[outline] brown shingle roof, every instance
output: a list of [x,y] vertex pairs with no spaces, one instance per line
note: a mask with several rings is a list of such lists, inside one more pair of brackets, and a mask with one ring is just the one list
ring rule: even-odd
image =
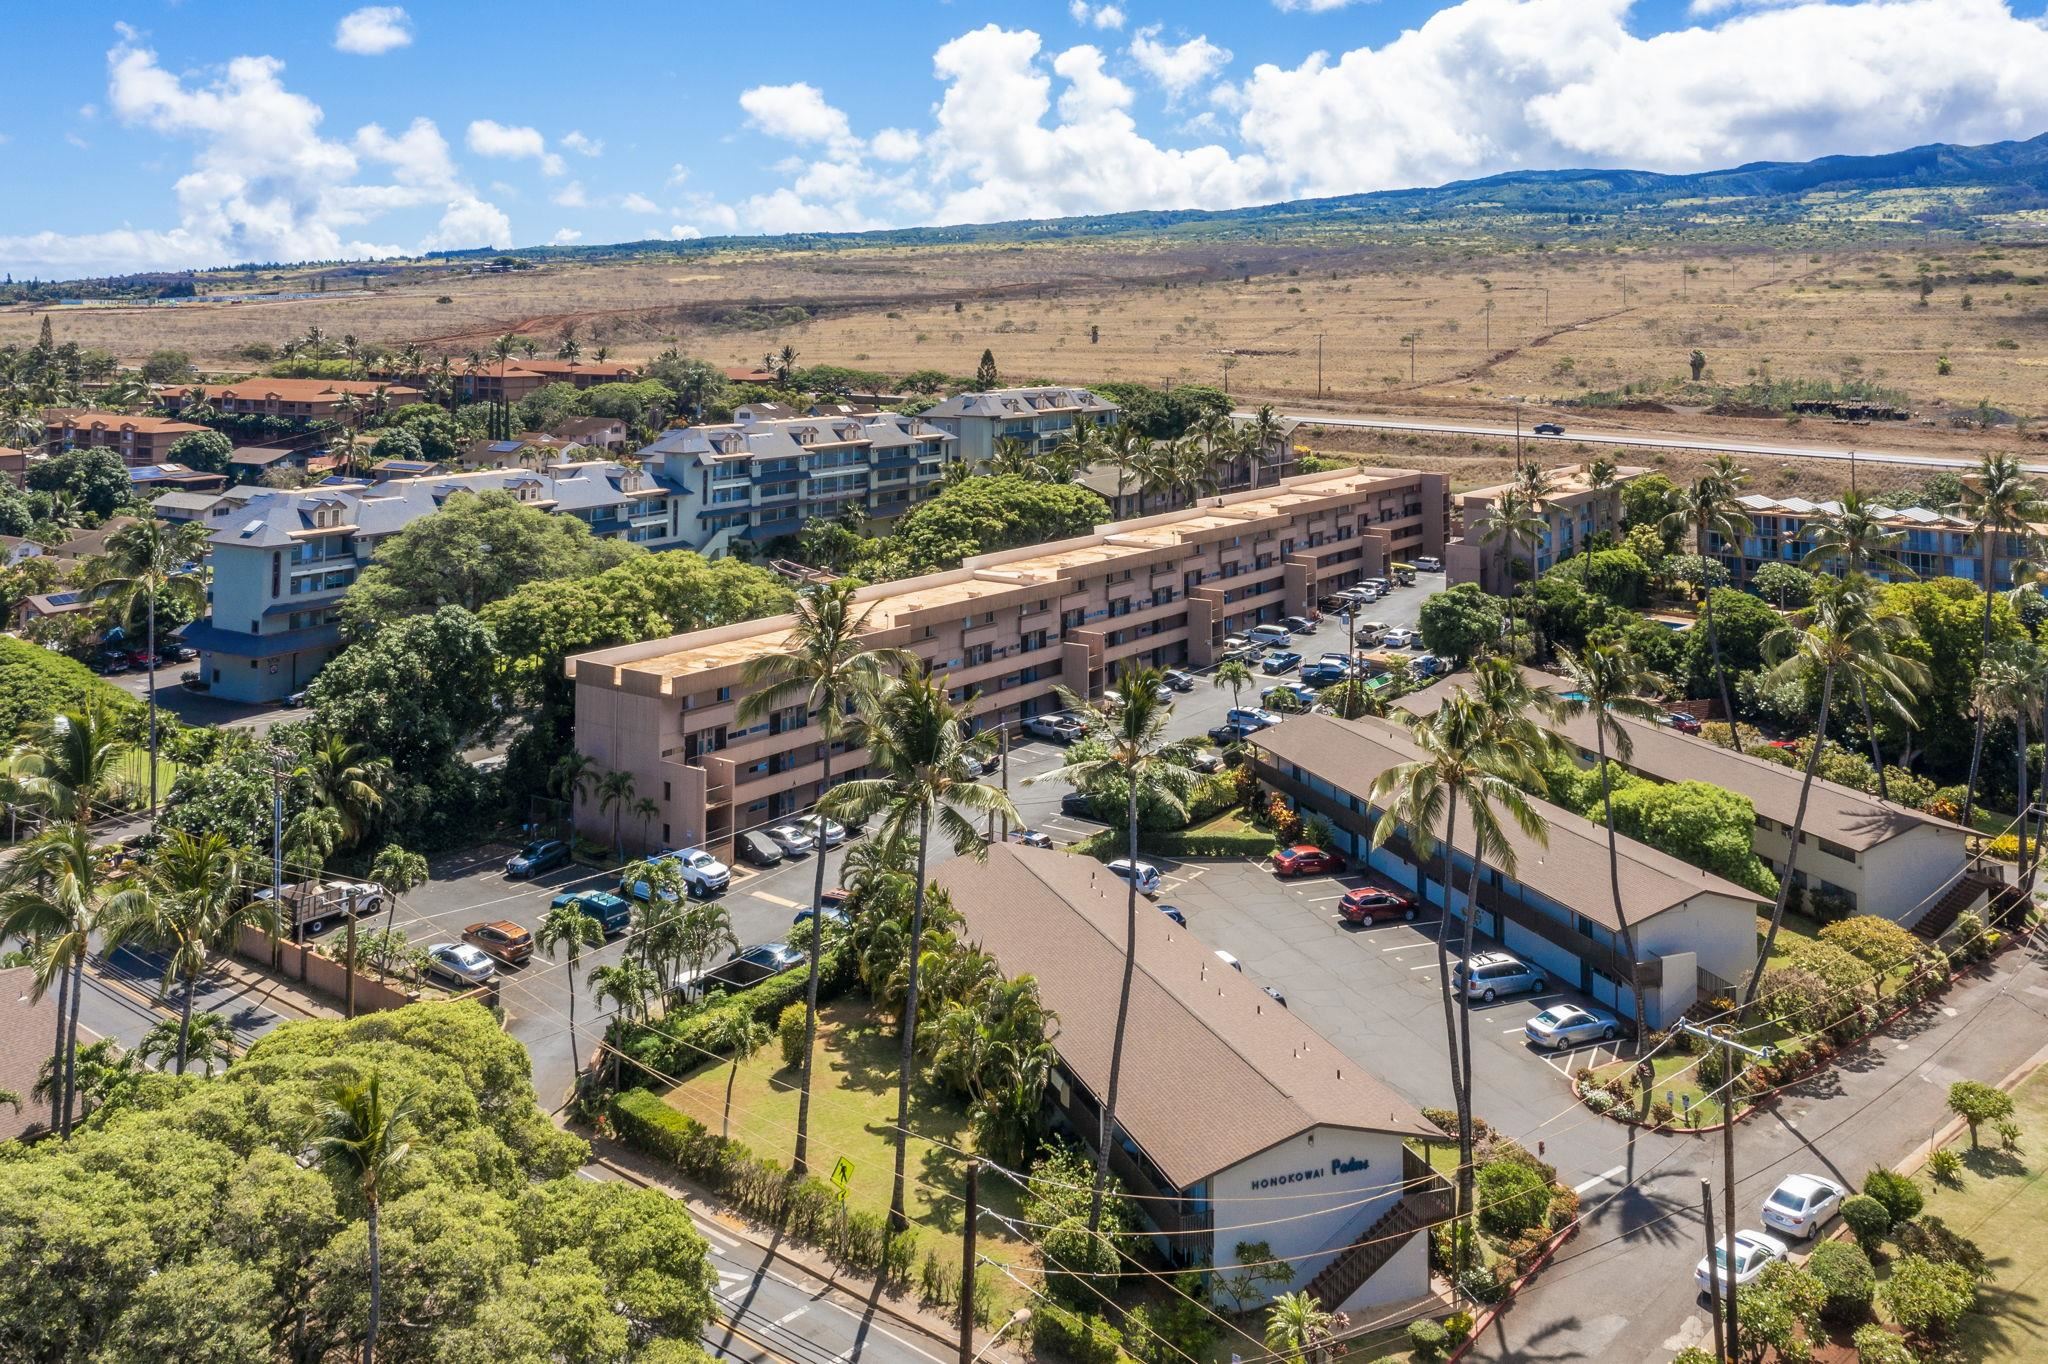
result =
[[131,428],[138,432],[177,434],[203,432],[210,428],[155,415],[134,415],[110,412],[75,410],[51,410],[44,413],[46,426],[88,429],[98,426],[114,430]]
[[[1620,719],[1631,738],[1632,752],[1625,766],[1657,781],[1699,781],[1748,797],[1757,812],[1789,828],[1796,816],[1803,772],[1666,727],[1633,719]],[[1856,850],[1865,850],[1920,827],[1942,828],[1962,837],[1966,832],[1961,825],[1816,777],[1802,828],[1808,833]],[[1468,686],[1471,674],[1462,673],[1441,680],[1396,703],[1416,715],[1433,715],[1450,695]],[[1589,713],[1545,725],[1589,754],[1598,750],[1594,717]],[[1566,688],[1560,677],[1524,667],[1523,674],[1533,687]]]
[[[1118,1123],[1167,1178],[1183,1189],[1317,1125],[1416,1135],[1439,1135],[1414,1107],[1165,916],[1141,903],[1138,916],[1137,958],[1118,1104]],[[1092,859],[998,844],[984,860],[954,858],[934,877],[966,919],[967,936],[993,955],[1008,976],[1036,976],[1044,1003],[1059,1016],[1058,1050],[1069,1074],[1098,1097],[1106,1089],[1126,937],[1125,885]]]
[[[1294,717],[1247,740],[1281,766],[1294,765],[1362,799],[1379,773],[1420,757],[1420,752],[1401,725],[1372,718],[1350,721],[1314,714]],[[1500,822],[1515,856],[1514,879],[1552,900],[1610,929],[1617,929],[1608,882],[1608,852],[1605,828],[1564,809],[1539,800],[1534,802],[1548,826],[1547,841],[1524,835],[1505,814]],[[1756,894],[1626,836],[1618,840],[1619,869],[1623,898],[1631,925],[1708,893],[1758,902]],[[1470,850],[1474,833],[1461,804],[1455,836],[1458,849]]]
[[[23,1105],[18,1113],[11,1105],[0,1105],[0,1142],[21,1137],[47,1128],[49,1106],[33,1102],[29,1097],[43,1065],[53,1053],[57,1020],[56,993],[51,991],[33,1002],[34,968],[24,967],[0,970],[0,1090],[9,1090],[20,1096]],[[80,1026],[81,1045],[97,1039],[95,1034]]]

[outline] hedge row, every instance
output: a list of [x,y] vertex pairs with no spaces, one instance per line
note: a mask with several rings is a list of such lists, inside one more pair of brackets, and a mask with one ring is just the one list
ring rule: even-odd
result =
[[1034,1348],[1080,1364],[1116,1364],[1120,1354],[1120,1337],[1116,1328],[1100,1315],[1078,1313],[1050,1302],[1034,1305],[1031,1323]]
[[[721,1020],[732,1014],[744,1012],[773,1029],[785,1007],[804,1001],[809,965],[804,964],[685,1012],[673,1014],[637,1031],[623,1048],[636,1061],[661,1076],[678,1077],[722,1052],[712,1043]],[[845,992],[857,979],[857,958],[850,944],[828,938],[820,959],[819,997],[821,1004]]]
[[11,739],[24,726],[38,723],[59,712],[77,710],[90,703],[97,703],[111,715],[134,708],[138,703],[128,693],[104,681],[83,665],[31,643],[10,637],[0,637],[0,738]]
[[[1242,857],[1263,858],[1277,846],[1272,835],[1261,830],[1236,833],[1154,832],[1140,831],[1139,854],[1169,857]],[[1109,860],[1126,855],[1129,834],[1123,829],[1109,829],[1076,843],[1069,850],[1077,854]]]
[[907,1231],[890,1236],[884,1214],[849,1210],[836,1188],[814,1177],[797,1177],[775,1162],[756,1158],[745,1144],[721,1137],[648,1090],[628,1089],[614,1095],[609,1115],[623,1143],[669,1165],[723,1196],[756,1219],[819,1248],[847,1267],[900,1283],[907,1283],[917,1250],[915,1233]]

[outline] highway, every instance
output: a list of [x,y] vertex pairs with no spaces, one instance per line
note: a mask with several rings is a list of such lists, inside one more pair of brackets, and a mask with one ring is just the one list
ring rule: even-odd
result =
[[[1691,450],[1738,455],[1804,458],[1919,467],[1963,469],[1975,467],[1976,460],[1837,446],[1751,442],[1727,438],[1706,438],[1575,429],[1568,428],[1563,435],[1535,435],[1525,427],[1520,434],[1528,444],[1584,442],[1617,446]],[[1438,422],[1412,418],[1352,416],[1313,412],[1289,412],[1281,414],[1286,420],[1311,425],[1436,434],[1515,438],[1514,425]],[[2048,473],[2048,464],[2028,464],[2021,466],[2031,473]],[[1236,412],[1233,416],[1247,420],[1253,413]]]

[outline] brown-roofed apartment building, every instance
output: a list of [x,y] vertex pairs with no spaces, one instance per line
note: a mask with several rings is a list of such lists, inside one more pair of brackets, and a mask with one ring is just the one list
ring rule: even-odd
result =
[[171,446],[183,436],[208,431],[208,427],[157,416],[53,409],[45,413],[45,452],[54,455],[71,449],[104,448],[117,452],[128,468],[167,463]]
[[595,362],[540,359],[536,358],[492,362],[474,372],[461,372],[455,375],[458,395],[467,401],[516,403],[540,388],[550,384],[567,383],[581,389],[601,384],[632,382],[639,376],[633,367],[611,362]]
[[221,413],[233,415],[261,415],[289,419],[302,424],[333,419],[345,396],[354,401],[366,414],[380,403],[386,411],[423,400],[423,391],[406,385],[372,381],[258,376],[223,385],[190,385],[166,390],[161,398],[174,411],[203,398]]
[[[1296,1280],[1330,1310],[1352,1310],[1414,1300],[1430,1291],[1425,1226],[1448,1213],[1447,1187],[1404,1147],[1404,1138],[1441,1135],[1406,1099],[1213,954],[1210,947],[1165,916],[1141,907],[1111,1163],[1171,1257],[1183,1264],[1229,1269],[1241,1242],[1263,1242],[1295,1264]],[[1093,860],[997,843],[983,859],[948,861],[934,876],[965,920],[965,936],[995,957],[1006,977],[1035,976],[1042,1002],[1058,1016],[1058,1063],[1046,1094],[1056,1124],[1092,1147],[1100,1133],[1126,944],[1126,886]]]
[[[1548,828],[1547,841],[1530,837],[1502,818],[1515,863],[1512,875],[1490,862],[1478,890],[1477,931],[1559,981],[1627,1014],[1626,959],[1621,953],[1608,876],[1606,830],[1564,809],[1537,801]],[[1743,981],[1755,962],[1758,895],[1634,840],[1619,840],[1619,874],[1649,1026],[1665,1027],[1701,995]],[[1290,798],[1300,811],[1322,816],[1336,832],[1337,849],[1441,906],[1445,899],[1436,852],[1421,860],[1399,831],[1376,850],[1370,844],[1381,813],[1367,797],[1379,774],[1421,755],[1403,725],[1371,718],[1350,722],[1311,713],[1261,731],[1249,740],[1259,778]],[[1455,845],[1453,913],[1461,913],[1466,902],[1473,831],[1462,807]]]
[[[1960,911],[1978,907],[1999,883],[1972,873],[1965,830],[1958,824],[1816,777],[1809,794],[1795,879],[1808,889],[1844,897],[1854,913],[1880,914],[1912,928],[1938,912],[1942,921],[1926,925],[1938,932]],[[1776,874],[1784,874],[1803,772],[1656,724],[1616,716],[1631,738],[1631,752],[1624,762],[1608,743],[1610,758],[1643,777],[1662,782],[1698,781],[1745,796],[1755,806],[1754,849]],[[1449,697],[1469,685],[1470,675],[1461,672],[1395,703],[1415,715],[1433,715]],[[1588,767],[1599,748],[1592,715],[1541,723],[1572,743]],[[1560,678],[1525,667],[1524,678],[1535,688],[1562,688]]]
[[[1060,708],[1055,686],[1098,697],[1123,665],[1209,666],[1226,634],[1303,611],[1328,591],[1385,573],[1390,558],[1441,551],[1446,476],[1393,469],[1355,468],[1298,477],[1273,487],[1203,500],[1197,507],[1109,525],[1070,540],[971,557],[959,569],[861,588],[857,599],[871,610],[871,643],[907,647],[929,662],[981,724],[1009,722]],[[576,747],[606,768],[627,771],[661,809],[650,823],[662,846],[727,846],[734,833],[781,819],[816,802],[824,748],[806,713],[797,707],[743,729],[734,718],[746,662],[786,646],[792,618],[780,616],[579,655],[566,663],[576,689]],[[834,780],[862,775],[865,750],[834,750]],[[592,803],[577,813],[585,830],[609,836],[609,823]]]

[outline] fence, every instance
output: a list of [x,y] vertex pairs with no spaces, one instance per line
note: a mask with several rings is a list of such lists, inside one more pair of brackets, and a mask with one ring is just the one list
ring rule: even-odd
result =
[[[276,945],[280,973],[338,1001],[346,998],[346,966],[307,946],[285,940]],[[355,974],[355,1008],[358,1015],[395,1009],[414,1002],[416,998],[394,983],[379,980],[358,970]],[[273,962],[273,945],[262,929],[244,925],[237,939],[234,951],[245,959],[267,967]]]

